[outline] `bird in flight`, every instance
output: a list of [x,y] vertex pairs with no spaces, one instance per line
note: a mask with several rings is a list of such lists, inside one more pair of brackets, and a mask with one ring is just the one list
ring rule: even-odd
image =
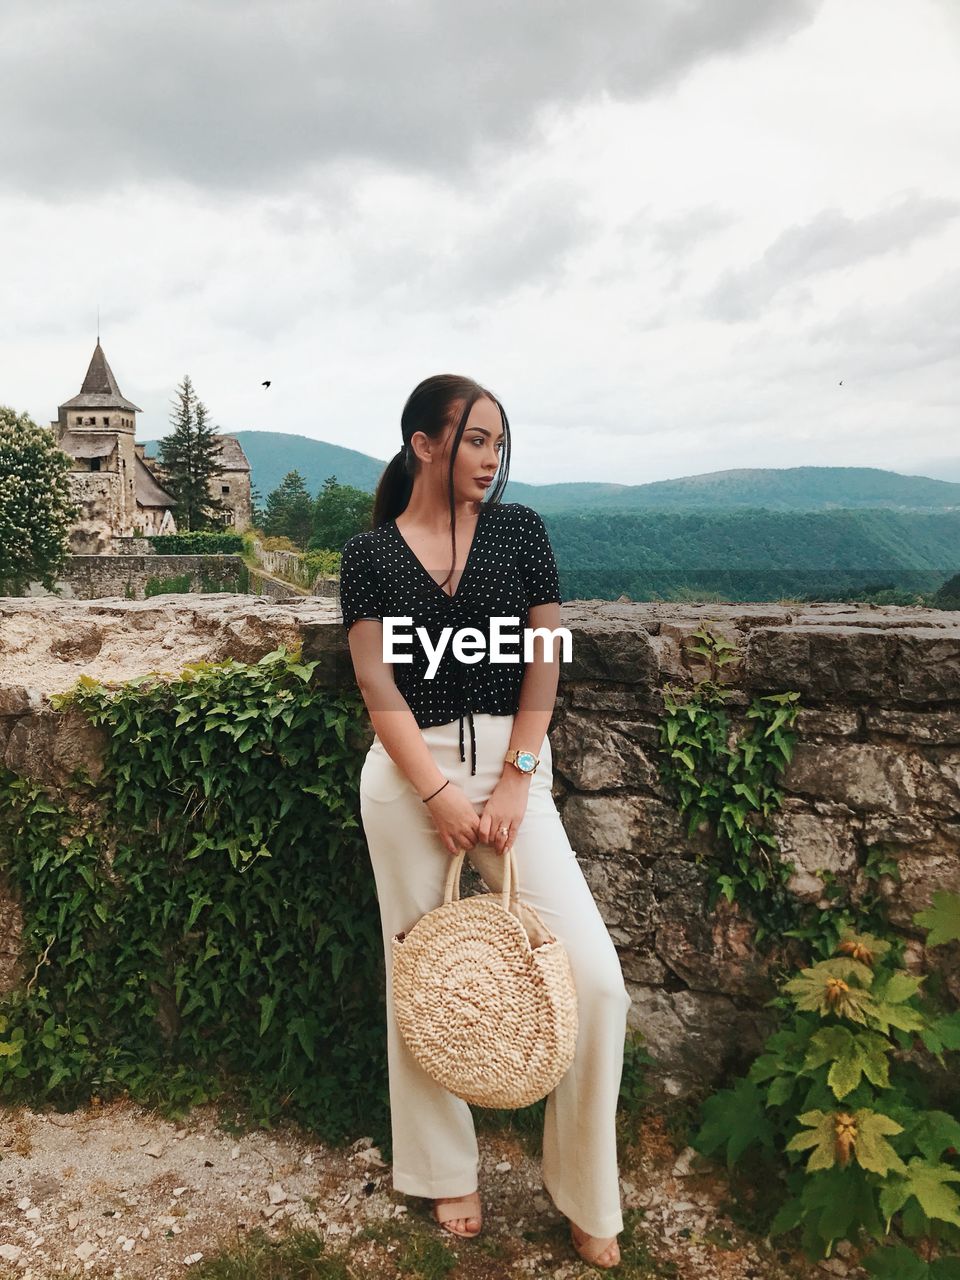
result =
[[262,382],[262,384],[265,388],[269,388],[271,384],[271,380],[266,380]]

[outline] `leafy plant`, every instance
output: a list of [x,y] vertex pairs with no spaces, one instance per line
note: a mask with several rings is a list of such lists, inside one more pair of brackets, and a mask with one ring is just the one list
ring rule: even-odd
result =
[[58,447],[51,431],[34,423],[28,415],[0,404],[0,594],[19,594],[31,580],[38,580],[47,590],[53,590],[58,576],[63,572],[69,550],[68,537],[71,524],[80,514],[81,508],[73,499],[69,477],[71,458]]
[[238,554],[243,552],[245,546],[243,533],[209,530],[207,531],[185,531],[173,534],[150,535],[149,540],[155,553],[167,555],[185,555]]
[[193,663],[174,679],[151,675],[109,686],[83,675],[74,689],[51,700],[58,709],[78,711],[105,734],[103,772],[96,781],[77,773],[64,801],[7,770],[0,770],[0,862],[20,901],[24,921],[21,966],[28,980],[0,1002],[0,1096],[69,1106],[87,1098],[122,1093],[173,1110],[211,1099],[243,1106],[264,1126],[286,1113],[332,1141],[362,1131],[389,1145],[383,1004],[383,947],[375,890],[358,818],[356,790],[363,753],[355,728],[364,722],[358,694],[338,696],[312,684],[315,663],[282,646],[256,663]]
[[[688,837],[706,823],[711,833],[714,849],[707,861],[711,881],[710,908],[722,894],[728,901],[740,901],[758,922],[756,941],[784,933],[799,922],[798,903],[786,887],[795,867],[779,855],[776,838],[765,828],[770,815],[779,808],[782,798],[776,778],[791,758],[796,736],[792,730],[798,710],[799,692],[788,692],[755,697],[744,715],[745,727],[736,731],[725,708],[732,691],[710,676],[690,690],[667,683],[664,690],[665,713],[659,727],[661,776],[676,796],[679,813],[687,818]],[[735,648],[703,626],[692,634],[699,643],[688,647],[708,660],[714,673],[735,659]]]
[[[782,1026],[771,1035],[744,1079],[706,1100],[694,1145],[705,1154],[724,1152],[730,1168],[753,1146],[777,1158],[786,1197],[769,1230],[774,1235],[799,1227],[809,1256],[829,1256],[837,1239],[886,1241],[895,1229],[914,1242],[919,1253],[899,1245],[873,1254],[877,1277],[895,1274],[890,1268],[906,1254],[913,1268],[895,1273],[945,1280],[956,1275],[957,1260],[933,1255],[960,1245],[960,1121],[952,1114],[929,1106],[922,1075],[906,1050],[929,1053],[943,1065],[943,1051],[960,1048],[958,1015],[942,1013],[922,997],[924,978],[899,967],[900,943],[845,929],[832,955],[785,982],[773,1003],[783,1012]],[[951,904],[942,902],[914,919],[933,923],[927,946],[952,936],[942,921]]]

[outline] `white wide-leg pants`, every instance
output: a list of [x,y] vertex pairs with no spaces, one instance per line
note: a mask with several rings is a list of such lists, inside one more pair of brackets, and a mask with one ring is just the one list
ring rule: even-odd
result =
[[[543,1184],[558,1209],[590,1235],[611,1236],[623,1230],[616,1145],[615,1116],[622,1072],[627,1010],[630,1004],[618,956],[566,834],[552,795],[552,755],[548,736],[540,753],[540,764],[529,785],[528,804],[514,844],[521,899],[532,905],[568,951],[578,995],[579,1029],[575,1060],[546,1102],[542,1162]],[[441,904],[451,856],[441,842],[427,807],[376,736],[362,766],[359,789],[362,821],[373,868],[381,914],[387,982],[386,998],[394,1189],[406,1194],[435,1198],[465,1195],[478,1188],[478,1148],[470,1106],[431,1079],[407,1048],[396,1023],[392,995],[392,937]],[[478,772],[471,776],[469,747],[466,762],[459,759],[459,721],[420,730],[443,775],[462,788],[480,815],[500,776],[515,717],[474,714]],[[502,858],[491,845],[478,843],[467,855],[491,892],[502,889]]]

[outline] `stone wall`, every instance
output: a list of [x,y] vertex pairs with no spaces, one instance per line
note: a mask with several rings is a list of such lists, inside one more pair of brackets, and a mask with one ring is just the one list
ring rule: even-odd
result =
[[110,538],[109,544],[105,548],[105,554],[126,556],[135,555],[147,555],[154,554],[152,539],[145,536],[123,536],[115,535]]
[[[798,865],[791,887],[803,898],[823,901],[821,873],[828,868],[857,892],[869,850],[877,845],[898,863],[902,882],[883,881],[892,920],[911,937],[910,963],[921,970],[928,962],[910,920],[937,888],[960,889],[960,613],[848,605],[776,606],[679,605],[582,601],[563,605],[562,620],[573,636],[573,662],[564,668],[550,733],[555,769],[555,797],[568,834],[620,953],[633,1004],[629,1016],[658,1060],[661,1086],[678,1095],[749,1061],[770,1022],[764,1003],[775,990],[769,968],[753,948],[751,925],[725,904],[710,914],[705,909],[706,876],[697,856],[710,853],[705,834],[688,839],[656,770],[657,727],[665,681],[690,682],[708,674],[683,641],[705,621],[739,647],[740,659],[722,674],[736,689],[731,712],[761,692],[801,691],[798,749],[783,779],[786,798],[774,826],[785,854]],[[255,660],[279,644],[303,641],[305,658],[319,660],[316,676],[324,686],[354,685],[350,657],[334,600],[316,597],[278,602],[253,596],[168,596],[142,600],[0,599],[0,756],[8,767],[58,788],[80,762],[94,771],[100,740],[77,715],[52,712],[48,695],[70,687],[81,673],[116,680],[155,670],[175,672],[193,658]],[[960,948],[940,948],[928,959],[942,964],[952,994],[960,1000]],[[0,926],[10,935],[0,950],[8,987],[17,913],[0,900]]]
[[125,550],[121,555],[75,555],[67,557],[65,573],[55,582],[56,592],[49,592],[37,582],[29,584],[26,595],[31,598],[58,595],[65,599],[90,600],[115,596],[132,599],[145,599],[148,582],[190,575],[189,592],[216,591],[220,586],[235,591],[245,567],[241,556],[232,554],[220,555],[209,554],[179,555],[134,554]]
[[258,561],[269,573],[298,585],[313,594],[339,599],[339,577],[335,575],[312,573],[306,565],[302,553],[283,550],[267,550],[259,540],[252,539],[252,548]]

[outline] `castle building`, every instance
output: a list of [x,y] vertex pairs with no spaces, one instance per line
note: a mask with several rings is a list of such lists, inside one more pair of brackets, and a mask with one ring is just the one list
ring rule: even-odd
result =
[[[114,538],[176,533],[175,499],[164,487],[162,468],[154,458],[145,455],[145,446],[135,440],[137,414],[143,411],[123,396],[98,340],[79,393],[58,407],[58,418],[50,424],[60,448],[74,460],[68,476],[73,499],[82,510],[69,535],[70,551],[75,554],[112,554]],[[221,472],[210,479],[210,494],[226,505],[225,525],[239,530],[248,528],[252,521],[250,466],[236,437],[222,435],[221,440]]]

